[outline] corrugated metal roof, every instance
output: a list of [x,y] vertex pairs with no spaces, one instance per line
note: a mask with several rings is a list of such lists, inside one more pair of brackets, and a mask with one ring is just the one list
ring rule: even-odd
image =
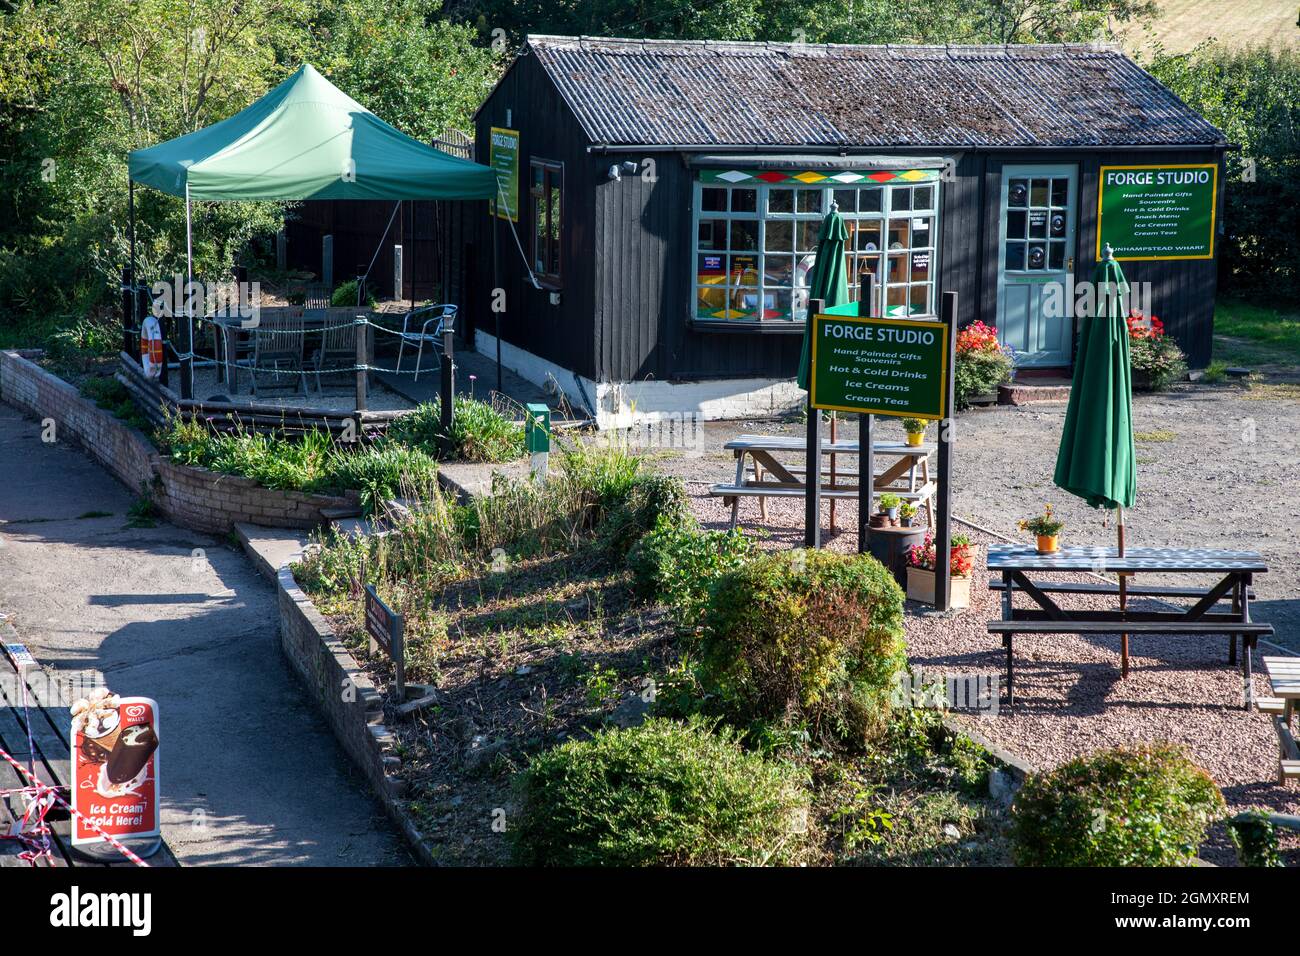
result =
[[1224,135],[1118,50],[1106,45],[920,46],[859,46],[530,36],[521,55],[536,55],[594,143],[602,145],[656,145],[689,147],[770,146],[843,148],[1012,146],[1016,147],[1221,144]]

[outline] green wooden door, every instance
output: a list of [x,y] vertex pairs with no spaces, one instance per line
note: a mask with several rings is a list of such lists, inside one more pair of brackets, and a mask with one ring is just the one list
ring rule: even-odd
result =
[[[1000,342],[1014,347],[1017,367],[1066,366],[1070,361],[1072,323],[1064,291],[1074,270],[1077,184],[1077,168],[1073,166],[1004,166],[1001,185],[1000,208],[997,329]],[[1054,294],[1049,294],[1050,285],[1060,283]]]

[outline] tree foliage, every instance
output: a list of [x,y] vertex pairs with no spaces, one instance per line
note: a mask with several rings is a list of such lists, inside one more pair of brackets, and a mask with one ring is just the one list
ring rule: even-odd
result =
[[[476,43],[473,28],[443,19],[436,0],[239,0],[21,0],[0,14],[0,36],[7,54],[0,62],[0,171],[0,324],[32,315],[84,314],[110,302],[128,246],[126,153],[207,126],[247,106],[306,62],[311,62],[342,89],[405,132],[427,141],[450,125],[463,126],[500,69],[501,56]],[[224,274],[254,238],[271,234],[284,223],[284,203],[194,203],[195,272],[201,277]],[[156,278],[178,271],[184,261],[184,205],[179,199],[141,188],[137,192],[137,258],[142,276]]]

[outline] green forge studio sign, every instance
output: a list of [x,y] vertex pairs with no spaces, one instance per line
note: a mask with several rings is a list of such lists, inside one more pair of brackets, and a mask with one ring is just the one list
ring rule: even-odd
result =
[[1101,258],[1103,243],[1110,243],[1118,260],[1213,259],[1218,166],[1214,163],[1135,166],[1101,166],[1098,200],[1098,236],[1097,257]]
[[840,411],[936,419],[946,417],[948,334],[947,324],[941,322],[820,314],[813,316],[810,391],[813,407]]

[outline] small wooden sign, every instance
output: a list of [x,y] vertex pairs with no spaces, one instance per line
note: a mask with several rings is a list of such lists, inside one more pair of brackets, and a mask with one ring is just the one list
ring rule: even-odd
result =
[[389,608],[379,596],[372,585],[365,585],[365,622],[370,652],[374,653],[381,647],[394,663],[398,701],[405,700],[404,665],[404,625],[403,616]]

